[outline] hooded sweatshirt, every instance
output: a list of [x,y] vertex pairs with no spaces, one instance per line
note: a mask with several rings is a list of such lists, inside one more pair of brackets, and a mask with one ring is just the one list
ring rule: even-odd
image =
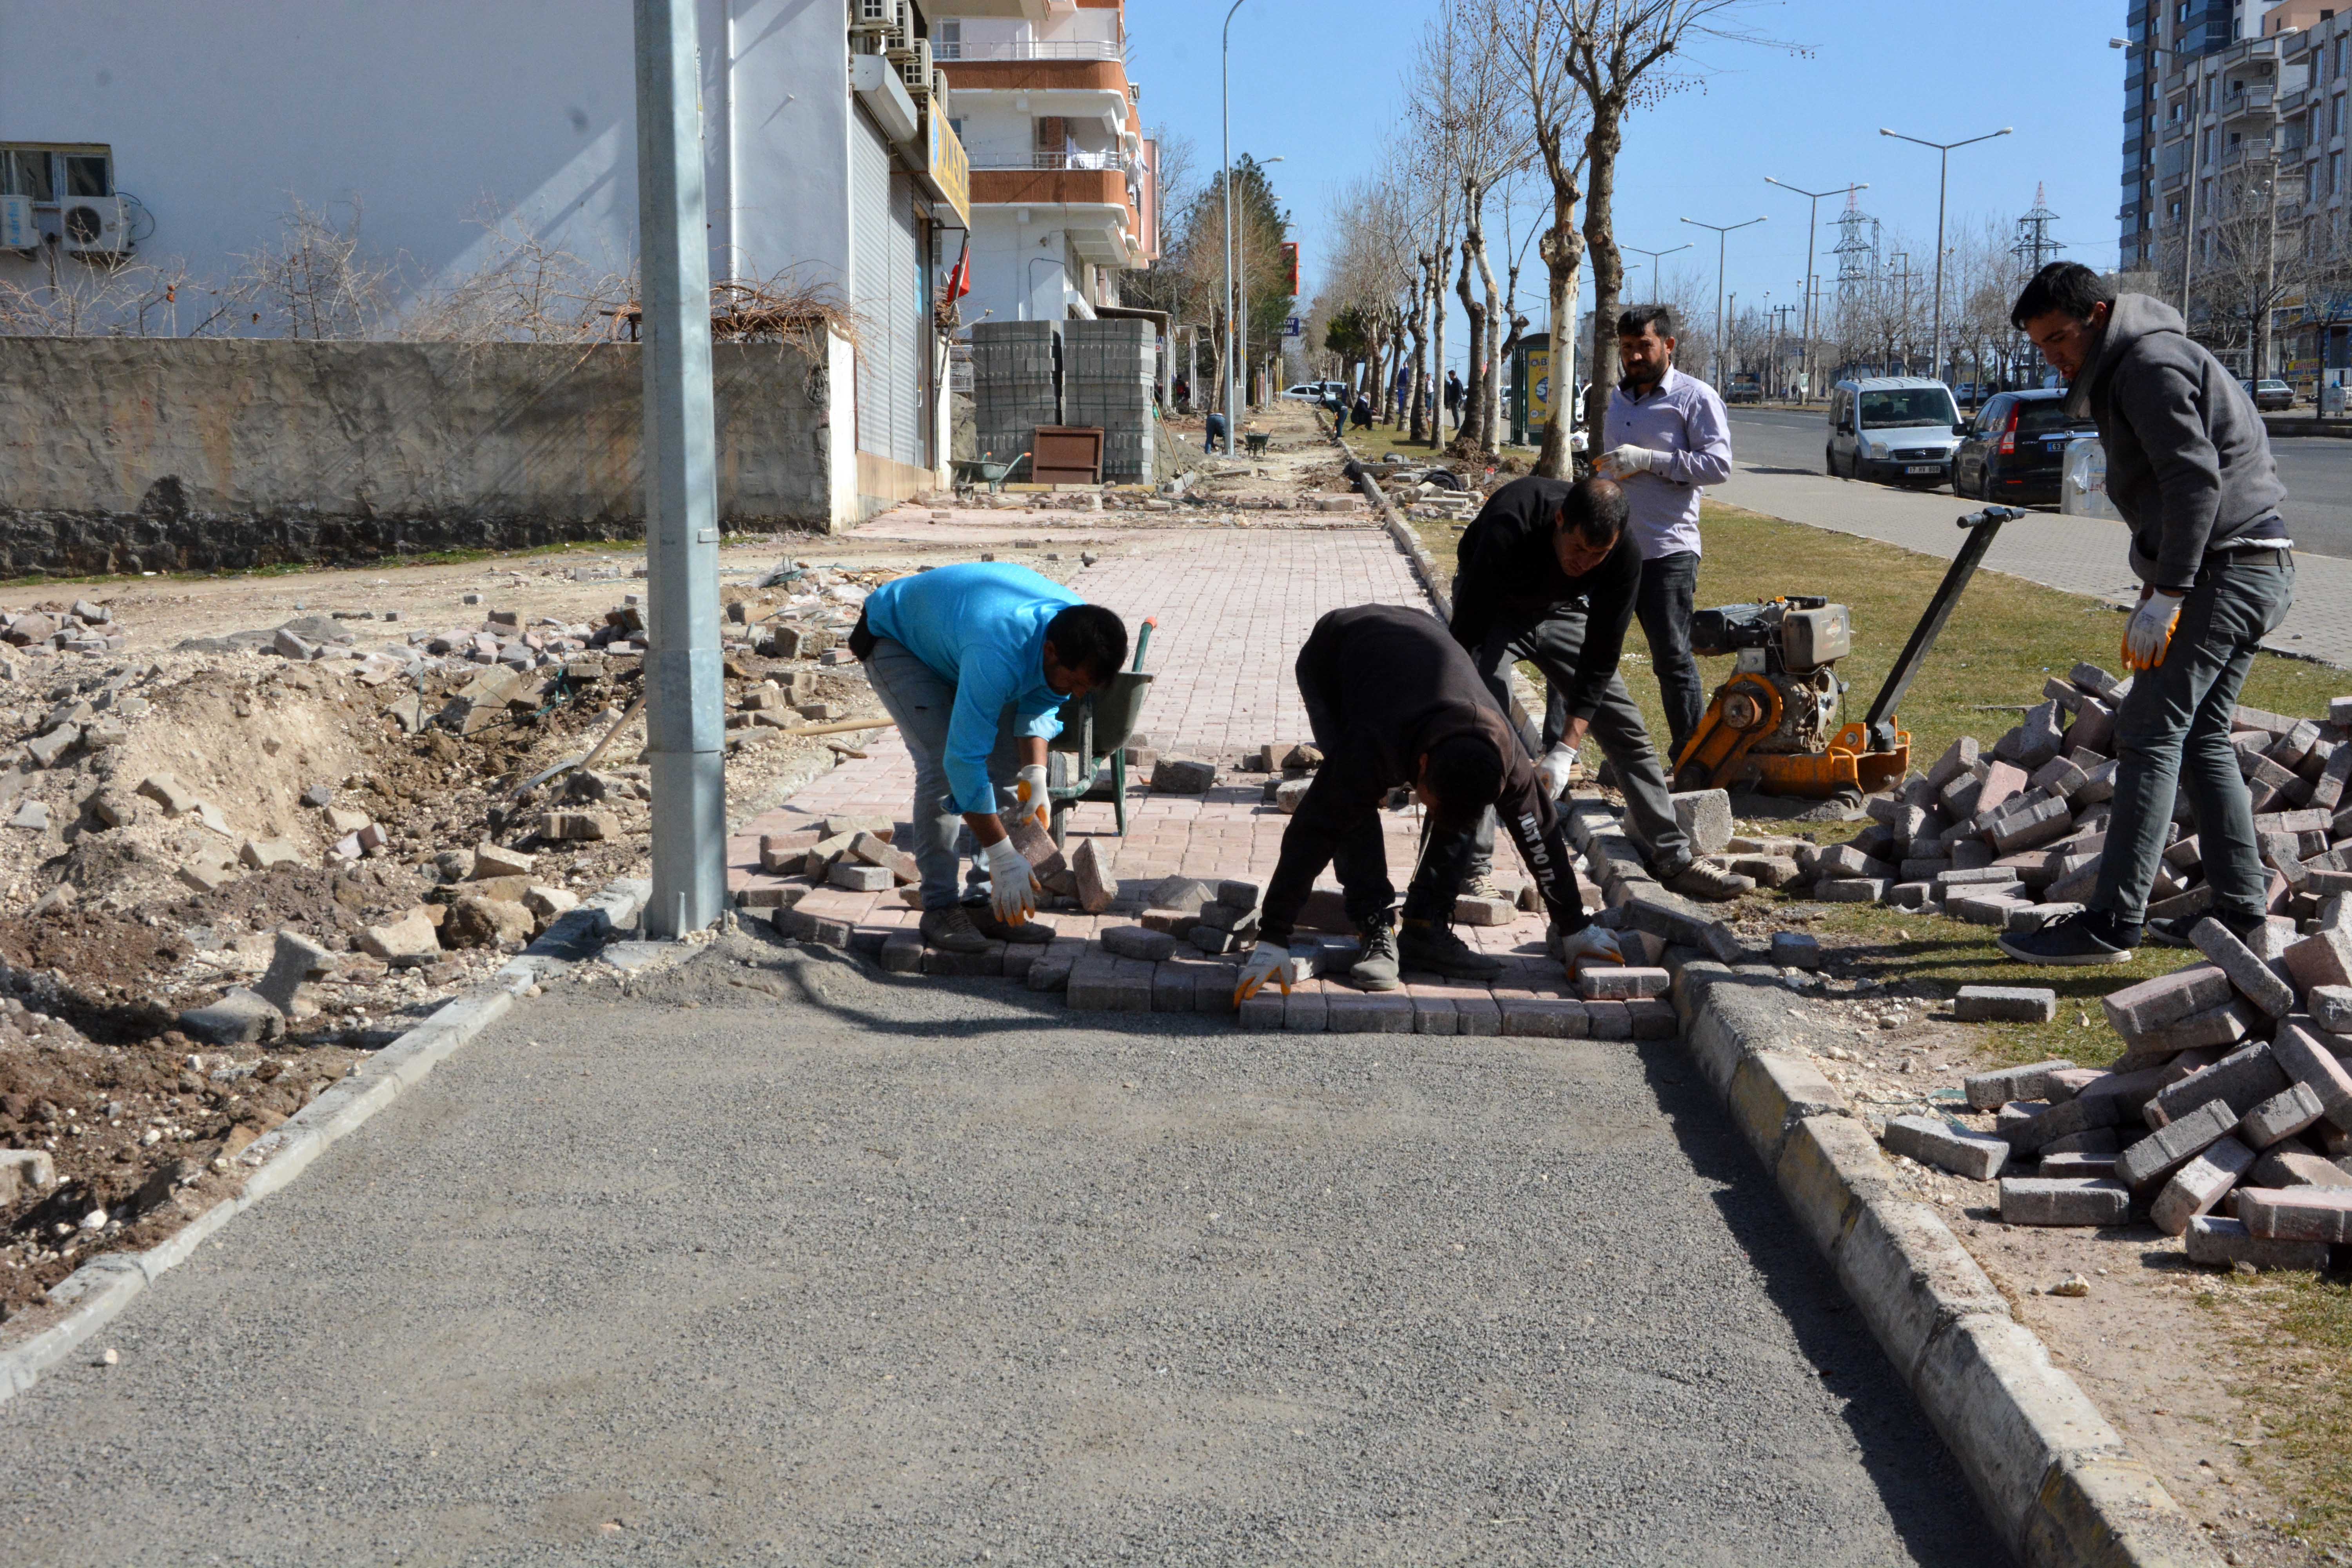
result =
[[2144,583],[2180,592],[2190,587],[2209,552],[2288,537],[2276,509],[2286,494],[2276,475],[2265,428],[2238,380],[2211,353],[2188,337],[2179,312],[2152,297],[2126,292],[2116,299],[2101,341],[2085,369],[2069,384],[2068,414],[2095,420],[2105,451],[2108,495],[2132,532],[2130,564]]

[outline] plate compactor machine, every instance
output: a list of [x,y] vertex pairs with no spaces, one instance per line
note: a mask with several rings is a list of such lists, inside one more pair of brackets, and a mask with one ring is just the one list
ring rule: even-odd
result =
[[1822,596],[1800,595],[1699,611],[1692,618],[1692,643],[1697,655],[1735,657],[1736,665],[1676,760],[1674,786],[1680,790],[1721,788],[1817,799],[1854,798],[1901,784],[1910,765],[1910,734],[1898,728],[1895,711],[2003,523],[2024,514],[2019,508],[1991,507],[1958,520],[1968,536],[1863,722],[1843,722],[1843,681],[1834,667],[1853,649],[1850,611]]

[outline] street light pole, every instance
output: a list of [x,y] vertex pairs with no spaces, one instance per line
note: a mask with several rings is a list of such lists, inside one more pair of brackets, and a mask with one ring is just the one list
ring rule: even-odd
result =
[[1239,346],[1235,317],[1235,278],[1230,111],[1230,29],[1233,16],[1245,0],[1234,0],[1224,21],[1223,54],[1223,131],[1225,263],[1225,292],[1228,310],[1225,386],[1224,390],[1225,456],[1234,457],[1236,426],[1235,384]]
[[[1836,189],[1816,192],[1801,189],[1768,175],[1764,177],[1768,184],[1809,199],[1809,217],[1807,278],[1812,276],[1818,226],[1818,199],[1839,193]],[[1812,300],[1809,289],[1806,300],[1805,340],[1801,353],[1810,387],[1811,355],[1815,336],[1815,323],[1811,319]],[[1870,187],[1864,183],[1850,184],[1843,190],[1849,197],[1856,191]]]
[[635,105],[642,289],[643,463],[646,520],[649,647],[644,662],[652,813],[652,889],[644,924],[649,937],[678,938],[711,925],[726,905],[723,673],[719,638],[718,529],[707,220],[695,0],[635,0]]
[[1723,328],[1725,268],[1727,252],[1727,233],[1767,221],[1764,216],[1757,218],[1728,226],[1719,226],[1683,217],[1678,221],[1715,231],[1718,233],[1718,282],[1714,373],[1716,384],[1721,385],[1725,359]]
[[1948,154],[1949,151],[2011,134],[2013,128],[2004,127],[1995,132],[1949,143],[1938,143],[1881,128],[1881,134],[1939,151],[1939,187],[1936,277],[1933,312],[1934,363],[1930,374],[1939,378],[1943,375],[1944,342],[1941,331],[1941,313]]
[[1693,245],[1687,242],[1684,245],[1665,250],[1654,250],[1633,246],[1624,246],[1621,248],[1650,257],[1653,263],[1653,289],[1651,292],[1651,302],[1661,302],[1658,261],[1664,254],[1675,254],[1684,249],[1692,248]]

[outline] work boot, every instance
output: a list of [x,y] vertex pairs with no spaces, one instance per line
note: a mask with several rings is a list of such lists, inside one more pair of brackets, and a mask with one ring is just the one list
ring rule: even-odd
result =
[[976,927],[964,906],[949,906],[924,911],[919,923],[919,931],[926,945],[939,951],[959,953],[977,953],[986,951],[990,939]]
[[2086,910],[2055,919],[2032,932],[2005,934],[1998,940],[1998,947],[2011,959],[2029,965],[2084,966],[2119,963],[2133,957],[2141,936],[2139,926],[2125,924],[2113,915],[2101,910]]
[[1690,899],[1710,901],[1727,901],[1755,889],[1758,883],[1751,878],[1717,866],[1700,858],[1671,870],[1661,868],[1659,880],[1671,890]]
[[1039,944],[1050,942],[1056,933],[1034,917],[1017,927],[997,918],[992,904],[984,901],[967,902],[960,906],[969,922],[984,939],[1023,944]]
[[1403,969],[1430,972],[1450,979],[1490,981],[1502,972],[1501,961],[1472,948],[1448,926],[1426,921],[1403,920],[1398,936],[1398,951]]
[[2210,912],[2147,921],[2144,929],[2144,938],[2153,945],[2182,949],[2194,947],[2191,933],[2205,918],[2214,918],[2242,942],[2249,942],[2252,933],[2262,929],[2268,917],[2261,914],[2251,915],[2216,910]]
[[1349,970],[1349,978],[1363,990],[1375,992],[1392,991],[1401,987],[1401,967],[1394,916],[1384,912],[1360,927],[1360,956]]

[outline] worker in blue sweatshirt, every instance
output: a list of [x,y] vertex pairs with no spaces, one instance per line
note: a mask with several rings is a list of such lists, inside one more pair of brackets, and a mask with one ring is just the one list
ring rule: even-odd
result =
[[[940,568],[889,582],[870,594],[849,643],[915,762],[912,856],[920,877],[922,939],[942,952],[978,952],[992,940],[1043,942],[1051,934],[1034,923],[1037,889],[1033,868],[1006,836],[999,789],[1016,811],[1046,816],[1047,742],[1059,732],[1061,705],[1103,686],[1125,664],[1129,637],[1119,616],[1026,568],[1010,563],[967,563]],[[959,894],[959,828],[970,828],[986,868],[973,867],[971,897]]]

